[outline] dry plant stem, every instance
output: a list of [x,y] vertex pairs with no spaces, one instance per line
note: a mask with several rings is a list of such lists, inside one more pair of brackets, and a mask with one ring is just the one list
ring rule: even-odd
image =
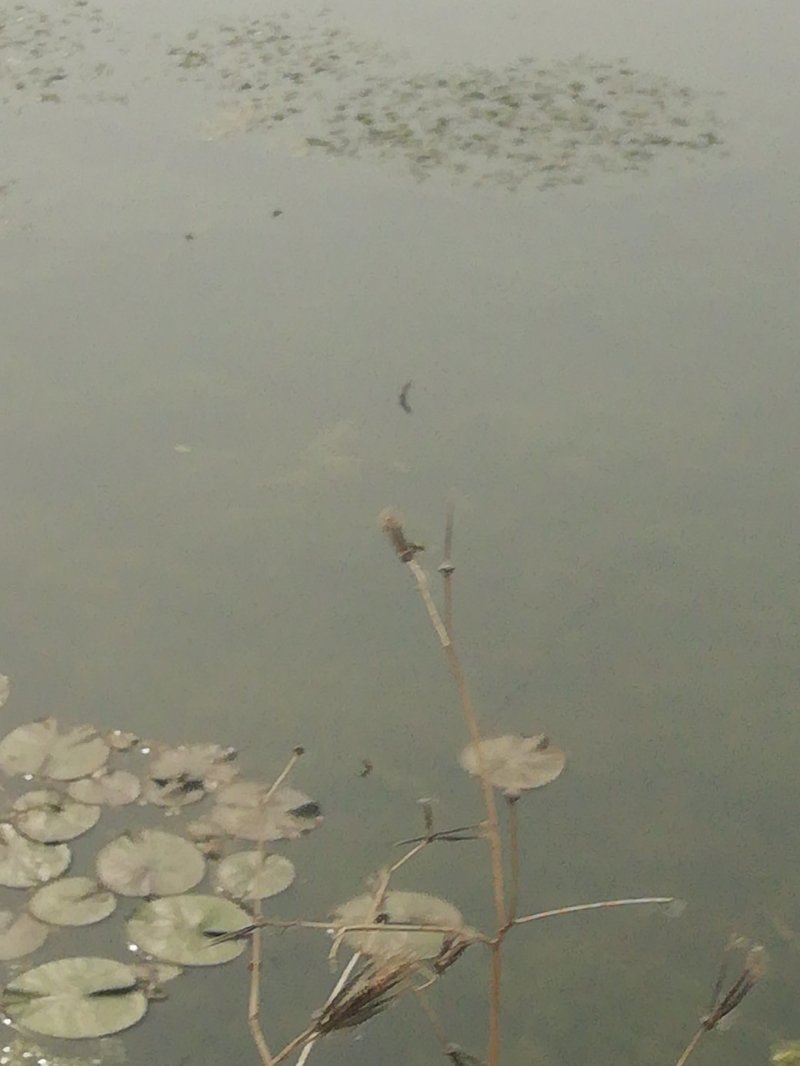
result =
[[421,989],[413,988],[413,991],[418,1004],[430,1023],[437,1040],[444,1051],[448,1043],[442,1023],[436,1012]]
[[[346,966],[343,971],[328,997],[322,1009],[324,1011],[336,997],[349,979],[355,967],[362,957],[360,952],[355,952]],[[312,1036],[307,1042],[297,1060],[296,1066],[303,1066],[317,1042],[318,1037]]]
[[413,556],[405,562],[414,577],[432,624],[447,658],[457,689],[470,739],[476,753],[481,789],[487,817],[487,835],[490,846],[494,903],[498,934],[491,946],[492,959],[491,964],[488,1058],[488,1066],[499,1066],[500,1046],[500,1001],[502,964],[501,959],[501,944],[506,922],[502,848],[498,816],[492,787],[487,778],[478,722],[459,655],[431,597],[426,574]]
[[[419,842],[390,866],[381,872],[373,898],[371,919],[375,918],[382,908],[392,875],[404,864],[426,847],[431,842],[427,838]],[[354,952],[323,1006],[323,1011],[331,1004],[348,980],[353,970],[362,957],[362,952]],[[304,1066],[319,1038],[313,1035],[305,1045],[297,1061],[296,1066]],[[338,932],[331,950],[334,954],[347,929]],[[380,930],[387,929],[385,925],[372,922],[373,926]]]
[[453,598],[452,577],[453,573],[452,554],[452,541],[454,517],[454,505],[452,501],[448,501],[446,515],[445,533],[443,550],[444,556],[440,570],[443,576],[444,594],[444,617],[446,629],[452,640],[454,635],[453,620]]
[[599,901],[590,903],[567,906],[523,916],[514,920],[513,925],[520,925],[554,917],[564,916],[593,910],[608,909],[634,905],[667,905],[674,902],[674,897],[638,897]]
[[707,1031],[705,1027],[701,1026],[694,1035],[674,1066],[683,1066],[696,1048],[703,1036]]
[[[260,986],[262,947],[261,924],[261,907],[260,900],[255,900],[252,908],[254,920],[254,926],[251,937],[250,984],[248,1007],[248,1025],[263,1066],[275,1066],[276,1061],[271,1054],[260,1023]],[[295,748],[286,766],[260,802],[264,807],[291,771],[303,752],[301,748]],[[265,842],[262,838],[258,843],[258,851],[259,861],[263,858]]]
[[517,798],[507,797],[508,827],[509,849],[511,873],[509,895],[507,909],[506,926],[509,928],[514,924],[518,900],[519,887],[520,865],[517,806],[518,802]]

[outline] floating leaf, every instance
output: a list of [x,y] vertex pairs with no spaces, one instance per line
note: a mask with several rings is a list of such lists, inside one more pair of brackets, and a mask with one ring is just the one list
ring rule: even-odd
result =
[[48,718],[18,727],[0,741],[0,765],[9,774],[33,774],[58,780],[71,780],[88,775],[104,765],[110,750],[91,725],[76,726],[60,733],[56,719]]
[[236,777],[238,772],[233,762],[236,756],[235,750],[215,744],[182,745],[159,752],[152,761],[149,772],[150,778],[155,781],[170,781],[188,783],[197,780],[207,791],[212,791],[222,785],[228,784]]
[[198,884],[205,872],[205,859],[193,844],[176,835],[156,830],[146,829],[138,832],[124,834],[107,845],[98,853],[96,866],[99,879],[108,887],[123,895],[133,896],[170,895],[182,893]]
[[105,742],[112,750],[123,751],[129,751],[139,740],[138,736],[131,732],[126,732],[116,729],[104,735]]
[[[566,758],[563,751],[551,744],[548,737],[541,735],[523,737],[507,735],[481,740],[481,750],[485,772],[490,783],[512,798],[524,791],[544,786],[557,778],[564,769]],[[476,748],[472,743],[465,747],[460,756],[460,763],[467,772],[475,776],[480,773]]]
[[254,782],[237,782],[220,790],[210,818],[226,832],[242,839],[267,842],[282,839],[294,839],[314,829],[323,820],[319,806],[306,795],[293,788],[281,787],[267,800],[270,787]]
[[8,676],[0,674],[0,708],[7,702],[10,692],[10,680]]
[[18,813],[15,818],[16,827],[31,839],[44,843],[55,843],[71,840],[89,830],[97,823],[101,813],[99,807],[87,805],[65,797],[59,792],[52,790],[39,790],[25,793],[14,802],[13,809]]
[[[351,899],[339,907],[333,916],[337,925],[383,924],[390,930],[392,924],[433,925],[463,930],[463,918],[457,908],[449,902],[427,894],[401,891],[390,891],[386,895],[378,917],[374,912],[374,897],[368,894]],[[412,932],[355,931],[345,934],[344,940],[356,950],[370,956],[392,957],[402,955],[423,959],[433,958],[439,954],[447,935],[439,932]]]
[[43,884],[61,875],[69,866],[71,859],[71,852],[66,844],[46,845],[29,840],[17,832],[14,827],[7,823],[0,825],[0,885],[16,888],[23,888]]
[[295,870],[291,861],[284,857],[275,854],[263,856],[256,851],[234,853],[222,860],[217,868],[215,878],[218,889],[225,894],[240,899],[262,899],[276,895],[288,888],[295,879]]
[[130,940],[139,948],[161,959],[183,965],[202,966],[227,962],[241,954],[247,943],[242,939],[234,939],[214,944],[214,936],[246,927],[252,920],[248,913],[230,901],[213,896],[196,894],[175,896],[143,903],[137,908],[127,927]]
[[115,770],[96,774],[91,777],[74,781],[69,784],[67,791],[72,798],[86,804],[96,804],[112,806],[120,806],[134,802],[139,796],[141,789],[140,781],[135,775],[127,771]]
[[53,961],[30,970],[10,982],[5,988],[3,1000],[4,1010],[16,1024],[48,1036],[73,1039],[98,1037],[118,1032],[131,1026],[141,1019],[147,1010],[147,999],[136,987],[136,977],[132,967],[109,959],[86,957],[79,957]]
[[188,805],[202,800],[206,794],[202,781],[196,779],[176,780],[159,778],[157,782],[150,778],[145,782],[142,793],[142,797],[145,802],[164,807],[176,808]]
[[18,958],[31,953],[40,947],[46,940],[48,933],[48,928],[24,911],[16,916],[10,911],[0,911],[0,960],[5,961]]
[[109,916],[116,909],[116,899],[113,893],[105,890],[95,881],[86,877],[72,877],[59,880],[42,888],[34,894],[29,903],[29,910],[37,918],[52,925],[67,926],[82,926],[96,923]]

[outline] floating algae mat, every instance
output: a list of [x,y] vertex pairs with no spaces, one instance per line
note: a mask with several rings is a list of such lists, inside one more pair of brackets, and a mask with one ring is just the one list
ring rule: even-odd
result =
[[596,171],[645,171],[661,157],[701,155],[720,146],[719,121],[699,93],[663,77],[635,69],[625,59],[603,62],[584,56],[548,64],[526,57],[501,68],[467,66],[415,72],[380,46],[367,45],[340,28],[322,22],[306,28],[288,20],[248,19],[241,23],[221,25],[216,31],[195,32],[169,53],[184,78],[194,78],[224,94],[218,112],[205,131],[211,139],[254,130],[278,131],[297,155],[313,152],[399,164],[419,180],[440,171],[473,184],[501,185],[513,189],[528,181],[543,187],[582,183]]

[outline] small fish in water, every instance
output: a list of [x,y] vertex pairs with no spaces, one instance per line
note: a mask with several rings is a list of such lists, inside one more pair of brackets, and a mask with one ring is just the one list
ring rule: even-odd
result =
[[399,404],[406,413],[411,414],[412,410],[409,400],[409,395],[413,382],[410,380],[405,383],[400,391],[398,399]]
[[362,768],[359,773],[360,778],[365,778],[370,775],[373,769],[373,763],[368,759],[364,758],[362,761]]

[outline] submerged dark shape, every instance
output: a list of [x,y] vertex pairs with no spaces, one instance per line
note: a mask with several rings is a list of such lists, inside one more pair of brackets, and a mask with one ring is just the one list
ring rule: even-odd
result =
[[399,404],[406,413],[411,414],[412,410],[409,400],[409,395],[413,382],[410,380],[405,383],[400,391],[398,399]]

